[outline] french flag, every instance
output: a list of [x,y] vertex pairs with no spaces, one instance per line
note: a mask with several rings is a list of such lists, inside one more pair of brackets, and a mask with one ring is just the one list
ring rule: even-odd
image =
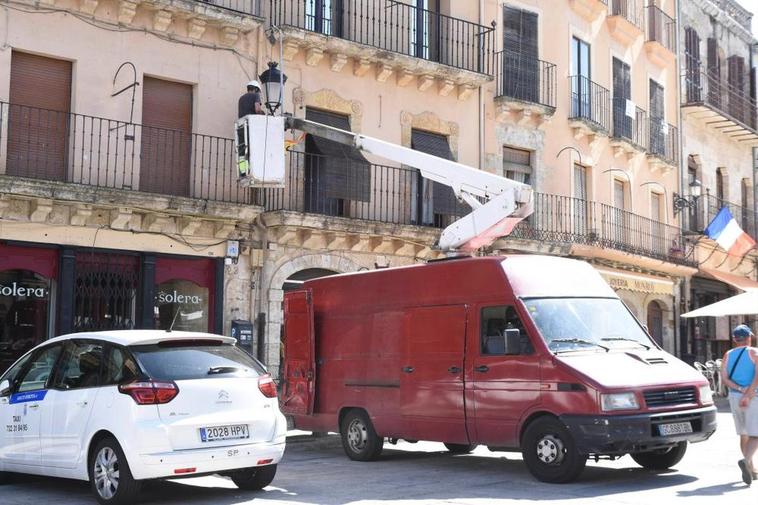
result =
[[756,241],[745,232],[739,225],[732,215],[728,208],[723,207],[713,219],[705,230],[705,235],[714,240],[725,250],[731,255],[742,257],[756,245]]

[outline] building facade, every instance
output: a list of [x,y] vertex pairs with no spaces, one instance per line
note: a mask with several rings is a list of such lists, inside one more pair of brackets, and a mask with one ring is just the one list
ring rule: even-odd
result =
[[423,179],[414,168],[372,157],[316,137],[288,134],[295,145],[286,154],[286,186],[278,189],[250,189],[237,185],[231,127],[244,84],[279,59],[287,78],[284,106],[286,113],[376,137],[531,184],[536,191],[535,214],[487,252],[543,253],[586,259],[596,267],[658,342],[671,352],[683,353],[688,342],[677,323],[699,263],[672,207],[674,193],[681,194],[680,52],[675,1],[597,0],[216,0],[212,1],[48,0],[2,10],[3,47],[0,51],[0,341],[9,359],[42,338],[81,329],[173,327],[230,333],[233,319],[250,321],[254,328],[251,349],[276,373],[287,342],[281,326],[283,294],[308,279],[324,275],[416,263],[441,256],[433,247],[441,229],[469,211],[446,187]]

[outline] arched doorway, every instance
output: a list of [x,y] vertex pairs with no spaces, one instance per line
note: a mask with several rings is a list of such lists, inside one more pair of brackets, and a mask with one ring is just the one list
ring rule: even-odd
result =
[[647,311],[647,324],[648,330],[652,338],[659,346],[663,346],[662,337],[663,339],[663,310],[660,304],[656,301],[652,301],[648,304]]
[[295,290],[301,288],[303,283],[306,281],[318,278],[337,274],[339,272],[321,268],[311,268],[307,269],[301,270],[289,276],[285,281],[282,287],[284,292]]

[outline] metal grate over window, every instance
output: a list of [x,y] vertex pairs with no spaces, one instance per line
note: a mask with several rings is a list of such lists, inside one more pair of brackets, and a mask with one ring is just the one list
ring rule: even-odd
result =
[[77,255],[76,262],[74,297],[74,331],[89,331],[123,329],[131,329],[135,327],[137,293],[140,275],[139,258],[135,256],[108,254],[93,254],[85,252]]

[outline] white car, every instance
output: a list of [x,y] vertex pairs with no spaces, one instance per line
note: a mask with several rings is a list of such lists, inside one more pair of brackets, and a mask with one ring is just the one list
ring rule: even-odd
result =
[[233,338],[201,333],[132,330],[73,334],[50,339],[20,358],[0,379],[0,482],[13,472],[88,480],[96,497],[101,504],[133,503],[144,480],[183,477],[217,473],[229,476],[240,489],[259,490],[272,482],[285,447],[286,421],[279,409],[275,384],[259,362],[237,347]]

